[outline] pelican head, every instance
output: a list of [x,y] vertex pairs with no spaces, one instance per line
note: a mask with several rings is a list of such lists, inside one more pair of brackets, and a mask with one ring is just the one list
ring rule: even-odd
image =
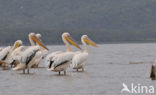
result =
[[79,45],[75,42],[68,32],[66,32],[62,34],[62,38],[69,42],[73,45],[79,49],[81,49]]
[[23,45],[21,44],[23,44],[21,40],[17,40],[14,45],[15,48],[17,48],[21,46]]
[[42,35],[41,37],[41,34],[37,33],[39,34],[36,34],[36,37],[39,39],[41,39]]
[[31,38],[36,35],[34,34],[36,33],[31,33],[28,35],[30,39]]
[[81,38],[82,42],[89,44],[95,47],[98,47],[95,42],[92,41],[87,35],[83,35]]
[[50,50],[39,40],[40,39],[36,37],[35,33],[30,33],[29,36],[29,38],[36,42],[37,43],[44,48],[48,50]]

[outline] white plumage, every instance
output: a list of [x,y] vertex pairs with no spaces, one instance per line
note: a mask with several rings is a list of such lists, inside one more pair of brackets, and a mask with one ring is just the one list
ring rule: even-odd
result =
[[48,50],[43,49],[40,45],[40,44],[36,42],[36,45],[31,38],[31,36],[33,36],[34,35],[38,40],[39,41],[41,42],[41,36],[42,38],[41,34],[37,34],[31,33],[29,35],[29,39],[32,46],[39,46],[40,47],[39,50],[41,53],[40,52],[41,56],[35,59],[35,64],[31,67],[36,68],[38,68],[38,66],[43,58],[47,55],[48,51]]
[[73,54],[72,49],[69,43],[69,42],[75,46],[76,47],[80,49],[81,49],[76,42],[74,42],[72,38],[71,38],[69,33],[63,33],[62,35],[62,39],[64,43],[65,43],[67,47],[67,51],[66,52],[62,52],[60,51],[54,52],[50,54],[46,57],[46,62],[49,68],[48,70],[55,71],[55,72],[59,72],[59,75],[61,71],[64,71],[64,75],[66,75],[66,71],[67,67],[69,67],[71,63],[72,57],[73,59],[74,53]]
[[23,52],[21,56],[22,56],[22,58],[21,62],[24,63],[28,60],[27,59],[31,57],[31,55],[32,55],[39,50],[39,46],[32,46],[30,47]]
[[0,64],[2,64],[3,68],[4,69],[8,69],[9,67],[9,60],[11,59],[11,55],[14,51],[14,50],[18,48],[22,45],[22,41],[21,40],[17,40],[14,44],[13,47],[7,46],[9,47],[4,48],[0,53],[0,61],[1,59]]
[[8,58],[8,63],[10,64],[14,61],[19,61],[19,57],[21,54],[24,48],[24,46],[20,46],[20,47],[15,49],[10,56],[9,60]]
[[51,69],[48,70],[57,71],[62,71],[66,70],[68,66],[69,66],[74,55],[73,52],[66,52],[64,53],[58,54],[54,56],[52,60],[53,62]]
[[72,65],[73,69],[79,69],[83,67],[81,66],[85,66],[87,64],[88,60],[88,53],[84,52],[83,53],[79,53],[74,56],[72,60]]
[[15,49],[12,53],[11,56],[13,56],[20,55],[24,49],[24,46],[20,46],[20,47]]
[[[13,56],[12,62],[16,61],[14,60],[19,61],[19,64],[14,68],[12,69],[15,70],[23,70],[24,74],[25,72],[25,70],[26,68],[29,74],[29,69],[33,66],[39,67],[38,66],[38,65],[40,62],[43,56],[42,55],[41,47],[39,46],[41,46],[46,49],[48,50],[48,48],[36,37],[35,33],[31,33],[28,35],[29,39],[29,40],[32,46],[31,46],[24,51],[18,54],[17,50],[14,55],[16,56],[14,58]],[[35,46],[34,41],[39,45]],[[44,49],[43,52],[45,52]]]
[[82,71],[84,71],[84,67],[88,62],[88,56],[89,52],[87,44],[89,44],[95,47],[97,47],[97,46],[92,40],[91,41],[87,35],[83,35],[81,38],[81,41],[84,46],[85,50],[82,52],[75,52],[75,54],[72,60],[72,65],[71,65],[73,69],[77,69],[78,72],[78,69],[82,69]]
[[28,69],[28,74],[29,72],[29,68],[30,70],[31,66],[35,64],[36,57],[37,58],[41,56],[41,52],[39,50],[39,46],[32,46],[28,48],[26,50],[20,54],[20,56],[16,56],[16,58],[20,61],[20,65],[19,63],[15,68],[12,69],[15,70],[24,70],[24,74],[25,73],[25,69]]
[[49,68],[50,62],[51,60],[52,62],[53,57],[58,54],[62,53],[64,52],[59,51],[55,51],[57,52],[54,52],[48,55],[47,56],[45,60],[46,67],[47,65]]
[[11,46],[9,46],[3,49],[2,50],[1,52],[0,50],[0,58],[1,62],[3,59],[4,61],[7,56],[11,48]]

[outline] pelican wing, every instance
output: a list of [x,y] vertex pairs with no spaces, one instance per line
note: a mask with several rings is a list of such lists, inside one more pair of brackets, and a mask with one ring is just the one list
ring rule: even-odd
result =
[[9,60],[8,58],[8,62],[9,64],[16,60],[19,61],[20,61],[20,56],[22,52],[22,51],[24,48],[25,47],[21,46],[20,47],[15,49],[11,54]]
[[51,60],[53,61],[52,68],[55,68],[67,62],[70,62],[72,59],[74,55],[74,53],[72,52],[64,52],[66,53],[62,53],[55,55],[53,59]]
[[48,67],[50,68],[51,67],[53,62],[55,62],[51,59],[53,59],[55,55],[62,53],[64,52],[58,51],[57,51],[52,53],[48,55],[47,56],[45,62]]
[[31,55],[26,58],[26,64],[27,66],[29,62],[33,59],[36,54],[38,50],[35,50]]
[[21,46],[17,48],[12,52],[11,56],[13,56],[20,55],[20,54],[24,48],[24,46]]
[[8,54],[9,54],[9,50],[12,48],[9,46],[5,48],[0,52],[0,60],[5,60]]
[[39,52],[39,47],[37,46],[33,46],[31,47],[30,47],[23,52],[22,57],[22,63],[24,63],[28,64],[32,59],[35,55],[38,50]]
[[79,53],[75,54],[72,60],[72,65],[73,67],[77,67],[79,65],[84,64],[82,63],[87,62],[88,58],[88,53],[82,52],[84,53]]
[[27,66],[28,64],[29,66],[30,67],[35,64],[37,63],[38,64],[39,63],[42,56],[42,55],[41,51],[37,51],[33,54],[32,55],[29,60],[29,62],[27,62]]

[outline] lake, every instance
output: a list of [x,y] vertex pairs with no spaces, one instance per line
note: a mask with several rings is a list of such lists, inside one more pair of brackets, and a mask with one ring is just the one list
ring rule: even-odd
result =
[[[99,45],[98,44],[99,48],[89,47],[90,52],[89,57],[88,64],[85,68],[85,72],[77,72],[74,70],[70,68],[67,71],[67,75],[65,76],[62,75],[60,76],[55,72],[48,71],[47,68],[32,69],[31,68],[29,76],[28,74],[24,75],[21,71],[4,70],[0,69],[0,95],[56,95],[136,95],[134,94],[130,94],[126,92],[121,93],[121,89],[123,88],[122,84],[124,83],[130,88],[131,84],[147,86],[152,86],[156,87],[156,81],[149,78],[150,74],[151,65],[156,58],[156,44],[154,43],[143,43],[139,44],[135,43],[136,44],[109,44]],[[57,45],[58,46],[47,46],[50,50],[50,52],[60,50],[65,50],[66,47]],[[40,67],[45,67],[44,60],[40,63]],[[78,49],[74,49],[75,52]],[[149,94],[143,94],[145,95],[149,95]],[[136,94],[139,95],[143,95],[141,94]],[[155,94],[151,94],[150,95],[154,95]]]

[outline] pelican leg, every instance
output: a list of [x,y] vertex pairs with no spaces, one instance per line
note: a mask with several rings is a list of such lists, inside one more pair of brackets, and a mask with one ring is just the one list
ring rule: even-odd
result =
[[13,68],[13,64],[11,64],[11,68]]
[[29,74],[29,68],[27,68],[27,74]]
[[66,75],[66,70],[64,70],[64,75]]
[[82,67],[82,72],[84,72],[84,67]]
[[38,68],[38,64],[36,64],[36,68]]
[[59,72],[59,76],[61,74],[60,70]]
[[25,74],[25,69],[23,69],[23,74]]

